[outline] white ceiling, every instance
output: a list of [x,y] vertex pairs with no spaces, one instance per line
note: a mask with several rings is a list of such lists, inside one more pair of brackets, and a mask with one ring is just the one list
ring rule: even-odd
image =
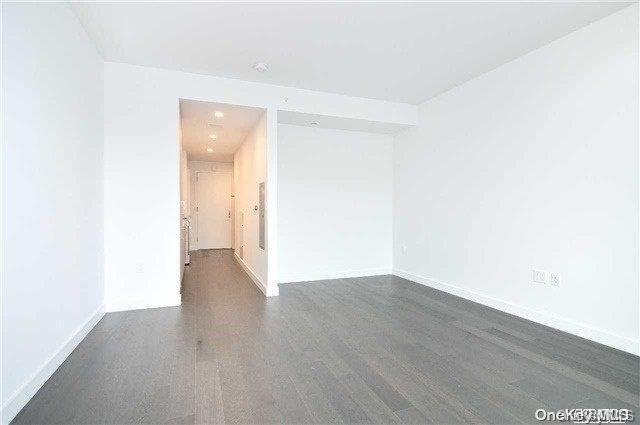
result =
[[[72,7],[107,61],[122,62],[358,96],[417,104],[534,49],[631,4],[627,2],[565,2],[373,3],[159,3],[88,3],[73,3]],[[251,67],[257,61],[267,62],[271,69],[262,75]]]
[[[180,108],[182,139],[182,145],[190,160],[222,162],[233,162],[233,154],[242,143],[249,132],[255,125],[264,112],[262,109],[216,103],[188,100],[180,100]],[[213,117],[216,111],[222,112],[225,116],[221,118]],[[215,141],[210,138],[209,134],[214,134],[218,137]],[[212,153],[205,151],[209,146],[213,149]]]

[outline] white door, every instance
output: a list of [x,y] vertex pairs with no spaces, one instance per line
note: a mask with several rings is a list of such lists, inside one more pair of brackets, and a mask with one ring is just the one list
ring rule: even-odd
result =
[[197,195],[197,245],[199,249],[209,249],[232,248],[232,240],[231,201],[231,187],[232,181],[230,173],[197,173],[196,189]]

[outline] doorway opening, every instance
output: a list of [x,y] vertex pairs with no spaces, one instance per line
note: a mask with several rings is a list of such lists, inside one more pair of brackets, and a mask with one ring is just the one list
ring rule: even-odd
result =
[[254,275],[262,284],[266,283],[267,257],[264,231],[265,211],[263,191],[266,175],[266,113],[264,109],[237,105],[180,99],[181,178],[181,211],[183,226],[183,262],[189,265],[193,251],[230,250],[255,281]]

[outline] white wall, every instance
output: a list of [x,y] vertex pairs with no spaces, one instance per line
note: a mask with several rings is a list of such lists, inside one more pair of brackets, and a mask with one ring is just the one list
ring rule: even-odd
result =
[[[189,216],[190,212],[190,180],[188,164],[188,157],[186,151],[181,149],[180,162],[180,226],[184,226],[183,219]],[[181,232],[180,247],[181,251],[180,259],[181,281],[183,278],[186,259],[187,241],[187,233],[186,229]],[[180,134],[180,145],[182,148],[182,137]]]
[[[197,222],[197,212],[196,214],[197,197],[196,176],[198,172],[223,172],[230,173],[233,177],[233,163],[212,162],[200,161],[188,161],[190,188],[190,197],[189,214],[191,217],[192,228],[191,229],[191,250],[197,250],[198,248],[196,240],[198,223]],[[233,225],[233,217],[232,219],[232,227]]]
[[[421,106],[419,126],[396,139],[394,154],[394,266],[398,274],[597,341],[637,353],[639,329],[638,246],[638,8],[637,4],[580,30],[467,83]],[[559,287],[531,283],[533,268],[560,273],[562,281]]]
[[105,278],[107,311],[113,311],[176,305],[180,305],[180,185],[179,113],[178,98],[167,97],[166,93],[153,79],[135,78],[135,75],[114,76],[110,65],[105,63],[105,145],[104,152]]
[[182,150],[180,163],[181,167],[180,188],[181,211],[184,216],[189,216],[191,209],[191,181],[188,157],[186,151]]
[[277,110],[284,110],[406,125],[412,124],[416,118],[415,106],[278,86],[107,62],[105,68],[105,274],[107,305],[110,310],[128,309],[179,304],[179,183],[179,98],[266,108],[266,147],[267,237],[270,249],[268,253],[268,286],[277,291],[277,130]]
[[278,166],[279,282],[288,282],[383,274],[391,273],[392,235],[392,136],[360,132],[306,127],[280,124],[278,128]]
[[2,423],[8,423],[103,315],[103,168],[103,63],[73,13],[63,4],[6,4],[2,4],[2,283]]
[[256,283],[268,295],[276,295],[267,288],[267,249],[269,249],[269,238],[265,242],[265,249],[259,248],[259,213],[254,207],[259,205],[259,184],[266,181],[266,116],[263,115],[246,137],[242,144],[234,154],[234,182],[235,204],[235,240],[236,254],[239,255],[240,243],[241,214],[244,214],[244,226],[242,236],[242,247],[243,255],[241,260]]

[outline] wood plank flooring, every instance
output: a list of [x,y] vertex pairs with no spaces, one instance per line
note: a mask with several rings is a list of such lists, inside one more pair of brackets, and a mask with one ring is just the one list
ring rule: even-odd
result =
[[377,276],[280,285],[280,297],[265,299],[226,249],[196,252],[184,279],[183,306],[107,314],[15,419],[13,423],[116,423],[270,423],[536,423],[534,412],[539,408],[550,410],[579,407],[627,407],[639,413],[639,358],[634,356],[500,312],[394,276]]

